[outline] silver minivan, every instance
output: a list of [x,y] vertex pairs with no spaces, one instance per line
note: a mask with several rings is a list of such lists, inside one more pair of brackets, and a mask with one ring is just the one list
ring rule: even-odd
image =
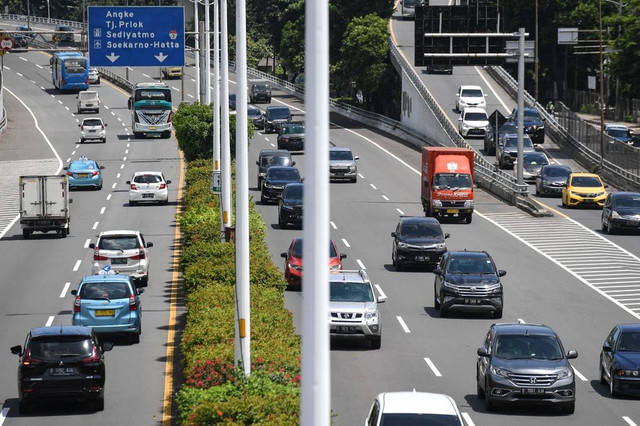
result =
[[99,113],[100,106],[100,102],[98,92],[94,91],[82,91],[76,96],[77,100],[77,113],[81,113],[84,111],[93,111]]

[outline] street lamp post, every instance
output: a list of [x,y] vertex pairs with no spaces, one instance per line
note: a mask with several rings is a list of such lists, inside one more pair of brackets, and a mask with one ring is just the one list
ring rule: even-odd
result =
[[604,113],[605,109],[604,94],[604,84],[603,61],[603,35],[602,12],[602,0],[598,0],[599,14],[599,52],[600,88],[600,101],[599,105],[600,109],[600,152],[601,156],[599,165],[600,173],[603,169],[604,165]]
[[534,50],[535,48],[534,71],[534,84],[535,82],[534,91],[534,96],[535,100],[539,102],[539,68],[538,45],[538,38],[539,28],[538,1],[540,0],[535,0],[535,45]]

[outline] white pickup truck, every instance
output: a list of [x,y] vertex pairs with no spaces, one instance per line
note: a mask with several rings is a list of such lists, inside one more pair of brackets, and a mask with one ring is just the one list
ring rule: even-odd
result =
[[35,231],[47,232],[55,231],[64,239],[69,233],[70,217],[68,191],[68,176],[53,175],[55,176],[23,176],[19,177],[20,221],[24,238],[27,239]]

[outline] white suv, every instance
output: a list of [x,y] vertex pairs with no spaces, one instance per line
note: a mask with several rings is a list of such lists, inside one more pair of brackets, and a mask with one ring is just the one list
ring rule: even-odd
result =
[[456,110],[460,112],[467,107],[475,107],[486,108],[486,102],[485,98],[486,96],[480,86],[466,85],[460,86],[456,95]]
[[172,181],[166,180],[162,172],[154,171],[143,171],[141,172],[135,172],[131,180],[126,182],[129,186],[129,205],[133,206],[140,202],[158,202],[162,204],[167,204],[168,200],[168,191],[167,187]]
[[81,124],[77,125],[81,128],[81,133],[80,142],[83,143],[88,140],[97,140],[106,143],[106,128],[107,124],[103,122],[102,118],[96,117],[90,118],[84,118]]
[[386,296],[377,296],[367,274],[364,270],[345,270],[341,271],[329,271],[330,294],[329,315],[330,335],[335,336],[365,338],[370,341],[372,349],[379,349],[381,345],[381,319],[377,304],[386,301]]
[[100,233],[96,243],[92,243],[88,246],[94,250],[92,269],[92,274],[98,274],[102,271],[108,272],[113,271],[119,274],[128,275],[136,281],[136,286],[141,287],[145,287],[148,285],[150,260],[147,248],[153,247],[153,243],[149,242],[145,242],[143,235],[138,231],[128,230],[114,230]]
[[449,395],[423,392],[414,392],[392,392],[380,393],[375,400],[365,421],[365,425],[379,426],[384,424],[439,425],[464,426],[465,423],[454,400]]
[[94,91],[82,91],[76,96],[77,100],[77,113],[80,113],[84,111],[89,110],[99,113],[100,106],[100,102],[98,92]]
[[472,137],[470,136],[484,137],[485,134],[489,126],[488,116],[484,108],[468,107],[463,109],[458,119],[458,129],[460,134],[464,137]]

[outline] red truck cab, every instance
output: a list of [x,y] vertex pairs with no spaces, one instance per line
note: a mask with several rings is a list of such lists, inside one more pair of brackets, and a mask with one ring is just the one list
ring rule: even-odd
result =
[[422,147],[422,156],[421,197],[424,211],[426,216],[441,217],[454,217],[471,224],[474,207],[473,169],[474,165],[474,152],[468,149],[460,148],[432,147]]

